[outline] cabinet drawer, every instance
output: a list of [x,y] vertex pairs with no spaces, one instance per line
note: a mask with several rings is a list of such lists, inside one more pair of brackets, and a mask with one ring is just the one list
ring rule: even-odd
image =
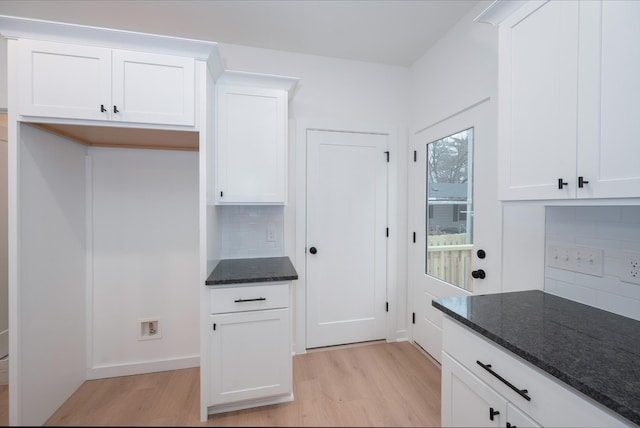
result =
[[[481,380],[485,382],[543,426],[589,427],[616,426],[630,426],[630,422],[625,420],[570,386],[551,376],[514,354],[493,343],[454,320],[445,316],[443,320],[443,351],[459,362]],[[527,400],[486,369],[479,365],[478,360],[511,384],[517,389],[522,390],[526,389],[531,401]]]
[[214,289],[210,291],[210,312],[214,314],[246,311],[250,311],[289,307],[289,283],[280,283],[278,284],[252,286],[238,286],[226,288]]

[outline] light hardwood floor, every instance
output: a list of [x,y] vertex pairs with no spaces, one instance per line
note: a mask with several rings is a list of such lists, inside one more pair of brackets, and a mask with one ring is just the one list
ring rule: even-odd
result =
[[49,426],[292,426],[300,427],[307,426],[440,426],[440,367],[421,350],[409,342],[393,343],[374,343],[315,351],[294,357],[294,402],[208,416],[206,423],[199,422],[199,368],[88,381],[81,386],[45,424]]

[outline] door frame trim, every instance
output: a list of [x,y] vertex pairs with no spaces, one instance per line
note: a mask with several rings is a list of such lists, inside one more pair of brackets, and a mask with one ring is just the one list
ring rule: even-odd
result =
[[[295,171],[290,171],[290,181],[294,182],[296,186],[290,186],[289,204],[285,211],[285,248],[294,248],[293,260],[298,276],[294,290],[294,354],[306,354],[306,273],[305,258],[306,236],[306,184],[307,130],[312,130],[380,134],[389,136],[387,150],[391,151],[387,180],[387,221],[391,232],[387,247],[387,296],[389,303],[389,311],[387,315],[385,333],[387,342],[407,339],[407,328],[398,329],[398,319],[406,314],[406,288],[403,299],[398,299],[398,283],[403,270],[398,268],[398,250],[406,247],[406,222],[399,224],[398,208],[406,203],[406,193],[399,199],[399,189],[406,188],[406,177],[399,177],[398,166],[406,162],[407,131],[402,132],[400,128],[371,123],[357,123],[332,120],[310,120],[290,121],[290,138],[295,137],[290,146],[290,158],[295,159]],[[295,223],[286,218],[290,216],[295,217]],[[404,227],[405,233],[399,228]],[[404,135],[404,140],[398,137]]]

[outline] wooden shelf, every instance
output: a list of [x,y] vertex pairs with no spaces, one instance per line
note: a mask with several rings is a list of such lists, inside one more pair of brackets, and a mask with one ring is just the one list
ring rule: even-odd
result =
[[163,130],[132,128],[123,128],[108,126],[58,124],[30,123],[28,124],[88,146],[107,147],[134,148],[168,150],[199,151],[199,133],[194,131]]

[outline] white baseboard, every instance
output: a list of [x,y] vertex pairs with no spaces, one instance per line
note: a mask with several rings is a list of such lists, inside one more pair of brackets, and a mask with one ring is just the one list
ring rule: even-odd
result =
[[149,373],[198,367],[200,366],[200,355],[185,357],[158,361],[152,361],[141,363],[135,363],[96,367],[87,369],[86,374],[86,379],[89,380]]
[[397,330],[396,333],[396,341],[400,342],[401,341],[405,341],[409,340],[408,334],[408,330],[404,329],[400,330]]

